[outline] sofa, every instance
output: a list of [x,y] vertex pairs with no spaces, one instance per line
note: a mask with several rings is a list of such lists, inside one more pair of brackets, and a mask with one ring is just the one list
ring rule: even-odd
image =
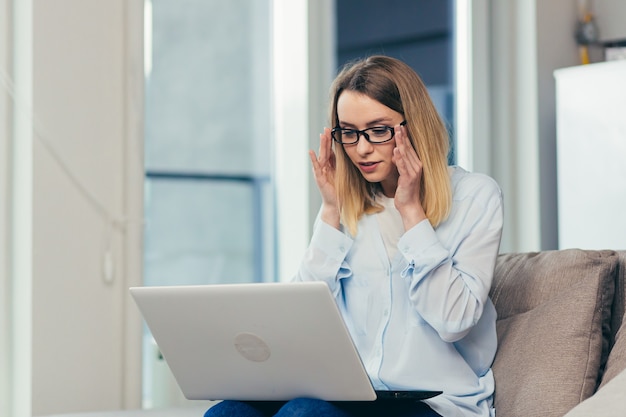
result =
[[498,417],[597,417],[626,416],[626,339],[625,300],[626,251],[566,249],[566,250],[504,254],[498,257],[494,279],[490,294],[498,313],[497,328],[499,346],[493,366],[496,383],[495,404]]
[[[626,251],[568,249],[551,251],[503,254],[498,257],[490,296],[498,312],[497,329],[499,346],[493,366],[496,383],[495,403],[498,417],[626,417],[626,338],[625,301]],[[134,417],[201,416],[206,407],[197,405],[189,408],[162,410],[136,410],[64,415],[64,417]]]

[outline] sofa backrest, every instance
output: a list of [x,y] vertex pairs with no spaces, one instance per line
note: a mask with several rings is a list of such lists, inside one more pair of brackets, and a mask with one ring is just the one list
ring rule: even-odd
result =
[[615,292],[612,312],[611,333],[612,338],[611,341],[614,342],[617,331],[620,329],[626,312],[626,250],[616,251],[619,258],[619,268],[616,274]]
[[567,250],[504,254],[499,256],[490,295],[498,313],[497,329],[499,346],[493,366],[496,383],[495,406],[499,417],[559,417],[595,392],[599,383],[613,343],[621,343],[620,335],[615,327],[621,324],[624,313],[624,252],[569,249]]
[[614,299],[612,309],[611,328],[609,340],[609,351],[606,364],[602,374],[600,387],[602,387],[626,368],[626,267],[626,251],[618,251],[619,261],[619,267],[616,275]]

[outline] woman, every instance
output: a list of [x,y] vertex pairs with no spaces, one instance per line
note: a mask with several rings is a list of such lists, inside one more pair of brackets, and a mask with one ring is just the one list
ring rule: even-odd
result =
[[502,197],[498,185],[487,176],[469,173],[458,167],[447,167],[448,141],[447,132],[419,76],[402,61],[383,56],[373,56],[346,66],[333,83],[330,114],[333,130],[326,128],[321,135],[318,155],[310,152],[315,179],[323,199],[311,241],[295,279],[299,281],[324,280],[333,292],[375,389],[380,390],[442,390],[443,394],[419,403],[361,402],[329,403],[318,400],[297,399],[284,404],[268,404],[268,410],[260,410],[257,404],[229,402],[220,403],[212,415],[342,416],[421,417],[438,415],[448,417],[493,416],[494,378],[490,367],[496,351],[495,310],[488,296],[502,231]]

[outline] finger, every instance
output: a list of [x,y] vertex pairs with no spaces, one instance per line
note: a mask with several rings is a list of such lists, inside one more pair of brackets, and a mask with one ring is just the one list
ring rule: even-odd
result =
[[320,134],[320,142],[318,154],[317,156],[313,150],[309,150],[309,157],[310,157],[315,177],[317,181],[322,181],[327,174],[327,169],[334,169],[334,154],[332,151],[330,139],[330,130],[326,127],[323,133]]
[[324,163],[328,161],[332,153],[331,144],[330,129],[326,128],[322,131],[324,132],[320,134],[320,147],[319,151],[320,157],[320,161],[324,161]]
[[407,154],[412,162],[413,163],[421,167],[422,165],[421,159],[420,159],[416,149],[415,149],[408,136],[408,131],[405,125],[402,128],[404,141],[406,145],[407,149]]
[[313,150],[309,150],[309,155],[313,168],[316,169],[319,167],[319,164],[317,156]]
[[400,176],[406,177],[410,178],[416,176],[417,172],[414,162],[410,156],[410,147],[406,145],[406,138],[404,135],[400,134],[398,138],[397,146],[394,151],[395,162],[399,172]]
[[399,132],[400,142],[399,150],[407,165],[407,167],[412,167],[417,173],[421,168],[422,164],[417,154],[410,141],[406,132],[406,127],[401,127]]
[[318,152],[319,156],[318,160],[323,160],[325,156],[325,152],[324,137],[323,133],[319,135],[320,139]]
[[398,126],[398,135],[400,148],[404,155],[408,155],[411,149],[412,151],[413,149],[412,144],[411,144],[407,134],[406,127],[404,126]]
[[397,169],[400,176],[404,176],[408,174],[406,168],[406,164],[405,160],[404,160],[399,147],[396,147],[393,151],[393,156],[392,160],[396,166]]
[[323,169],[314,151],[310,150],[309,151],[309,156],[311,161],[313,173],[315,180],[319,183],[323,176]]
[[407,175],[406,166],[405,154],[404,150],[406,146],[405,141],[405,136],[402,130],[402,126],[399,125],[394,128],[396,132],[395,138],[396,140],[396,146],[393,151],[393,161],[396,165],[398,169],[400,175]]

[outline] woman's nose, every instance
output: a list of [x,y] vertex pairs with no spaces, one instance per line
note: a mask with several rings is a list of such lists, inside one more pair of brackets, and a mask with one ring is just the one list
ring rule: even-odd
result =
[[364,155],[372,152],[373,150],[373,146],[366,138],[363,134],[361,134],[356,146],[357,146],[357,152],[362,155]]

